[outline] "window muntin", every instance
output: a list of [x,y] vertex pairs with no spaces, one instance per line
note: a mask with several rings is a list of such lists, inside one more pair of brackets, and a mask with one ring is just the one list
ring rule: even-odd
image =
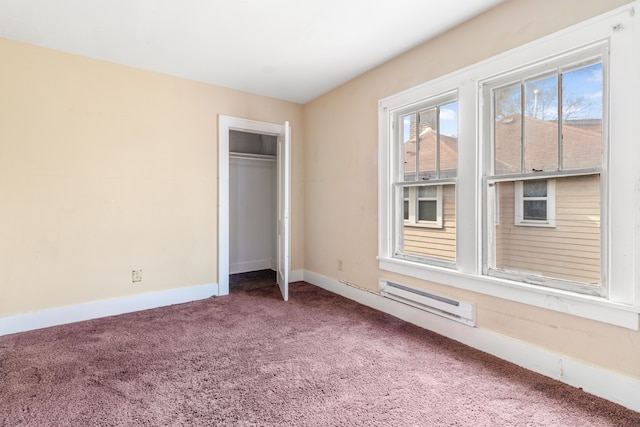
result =
[[593,54],[587,59],[566,58],[539,72],[525,71],[505,83],[488,83],[484,93],[491,107],[484,119],[491,122],[490,155],[486,193],[488,200],[486,206],[496,206],[487,212],[487,225],[490,238],[484,245],[488,254],[485,270],[487,274],[529,283],[597,295],[605,294],[605,283],[602,273],[602,234],[600,226],[603,202],[600,185],[603,168],[603,146],[604,106],[603,54]]
[[455,95],[448,95],[395,113],[394,120],[397,135],[393,142],[396,146],[398,163],[394,175],[399,178],[391,184],[395,191],[395,222],[394,257],[441,265],[455,261],[455,179],[457,172],[458,149],[457,140],[457,114],[458,102]]

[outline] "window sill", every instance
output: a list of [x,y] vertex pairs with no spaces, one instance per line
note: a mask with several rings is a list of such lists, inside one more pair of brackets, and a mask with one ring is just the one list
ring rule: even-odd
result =
[[544,221],[537,221],[539,222],[531,221],[514,221],[514,226],[519,227],[536,227],[555,228],[555,222]]
[[421,228],[442,229],[443,225],[438,223],[437,221],[431,222],[413,222],[405,221],[403,226],[410,227]]
[[599,297],[577,294],[571,292],[548,288],[492,277],[462,272],[457,270],[421,264],[409,261],[383,257],[379,257],[379,269],[421,279],[491,296],[572,315],[622,327],[633,330],[640,330],[639,319],[640,307],[609,301]]

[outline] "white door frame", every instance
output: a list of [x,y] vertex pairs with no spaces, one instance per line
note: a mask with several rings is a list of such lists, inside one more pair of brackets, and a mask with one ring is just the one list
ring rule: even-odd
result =
[[228,295],[229,291],[229,131],[231,130],[277,136],[283,132],[284,125],[257,121],[224,115],[218,115],[218,142],[219,146],[218,155],[218,274],[218,282],[219,296]]

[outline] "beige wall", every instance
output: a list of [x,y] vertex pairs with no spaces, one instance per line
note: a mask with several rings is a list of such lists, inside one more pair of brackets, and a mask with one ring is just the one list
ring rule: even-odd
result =
[[[365,288],[377,290],[379,277],[383,277],[475,302],[478,309],[477,321],[479,327],[520,339],[555,352],[640,379],[640,333],[580,318],[397,275],[379,270],[377,260],[377,142],[377,103],[380,99],[518,46],[624,4],[627,0],[510,0],[483,15],[312,101],[304,106],[305,134],[305,269],[332,278],[344,280]],[[343,271],[338,271],[337,259],[343,259]],[[468,220],[458,217],[457,222]]]
[[[302,106],[108,63],[0,39],[0,193],[3,197],[0,212],[0,316],[10,315],[128,295],[217,282],[217,115],[222,114],[276,123],[291,121],[293,141],[292,269],[303,269],[303,195]],[[131,270],[143,269],[143,281],[132,285]]]

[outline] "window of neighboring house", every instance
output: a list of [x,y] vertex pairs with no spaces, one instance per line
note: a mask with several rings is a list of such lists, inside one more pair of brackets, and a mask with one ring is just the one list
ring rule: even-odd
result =
[[[592,294],[603,294],[605,287],[602,272],[602,237],[601,222],[604,200],[601,190],[605,122],[606,118],[603,95],[605,51],[601,45],[587,51],[535,66],[486,83],[484,94],[486,108],[485,117],[491,131],[487,170],[488,198],[496,200],[495,188],[499,188],[501,213],[488,212],[488,232],[491,238],[486,244],[488,255],[486,268],[487,274],[525,282]],[[510,209],[506,205],[513,206],[512,221],[504,216]],[[494,215],[502,215],[497,221]]]
[[442,186],[417,186],[413,187],[404,187],[404,224],[410,226],[416,226],[438,228],[442,228]]
[[552,179],[548,180],[515,181],[515,189],[514,224],[521,226],[555,227],[555,180]]

